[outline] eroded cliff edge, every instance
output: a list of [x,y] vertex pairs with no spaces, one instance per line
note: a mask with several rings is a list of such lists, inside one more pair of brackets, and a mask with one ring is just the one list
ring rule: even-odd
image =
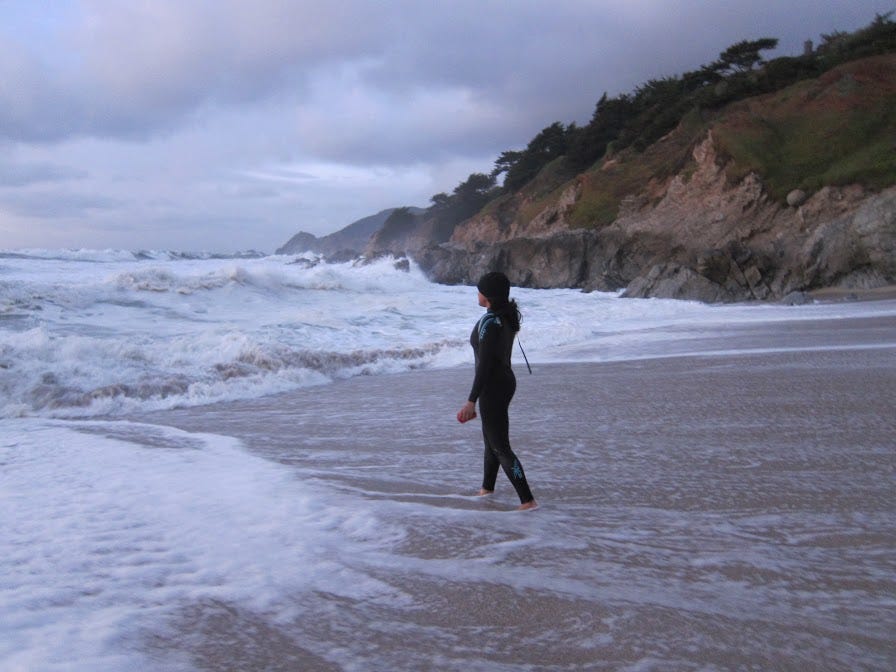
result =
[[[831,167],[846,154],[855,153],[855,159],[876,167],[893,164],[896,148],[896,57],[890,55],[858,61],[787,91],[742,102],[712,119],[690,120],[639,155],[607,156],[591,170],[564,180],[543,177],[528,188],[493,203],[455,229],[447,242],[425,243],[426,236],[391,242],[389,252],[406,251],[436,282],[473,283],[485,270],[503,269],[515,284],[532,287],[572,287],[611,291],[624,289],[624,296],[682,298],[713,302],[781,299],[802,292],[824,288],[866,289],[896,284],[896,187],[839,180]],[[767,171],[770,152],[781,168],[774,185],[768,175],[750,168],[750,156],[738,155],[744,137],[755,141],[759,134]],[[856,142],[853,130],[862,124],[871,129]],[[381,251],[374,236],[367,254]]]
[[791,204],[777,202],[766,193],[758,176],[752,173],[731,186],[710,132],[693,150],[694,166],[669,180],[658,199],[645,192],[626,198],[614,222],[595,231],[570,227],[568,215],[581,191],[578,181],[568,186],[558,200],[532,218],[527,226],[505,226],[495,214],[482,214],[459,226],[448,243],[411,250],[410,254],[436,282],[471,283],[488,269],[502,268],[515,284],[532,287],[576,287],[608,291],[625,289],[625,296],[683,298],[709,302],[779,299],[792,293],[827,287],[871,288],[896,282],[896,186],[874,193],[858,185],[823,188],[808,197],[798,192],[791,194]]

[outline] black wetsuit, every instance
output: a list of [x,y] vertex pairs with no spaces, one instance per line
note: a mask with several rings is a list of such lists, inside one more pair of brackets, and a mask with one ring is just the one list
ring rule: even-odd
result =
[[484,472],[482,488],[489,491],[494,491],[499,466],[503,469],[516,490],[521,502],[526,503],[534,499],[527,482],[522,466],[510,446],[508,408],[516,389],[516,379],[511,366],[511,357],[515,331],[498,316],[489,311],[477,323],[472,332],[470,341],[475,354],[476,374],[468,400],[475,403],[478,399],[485,446],[484,457]]

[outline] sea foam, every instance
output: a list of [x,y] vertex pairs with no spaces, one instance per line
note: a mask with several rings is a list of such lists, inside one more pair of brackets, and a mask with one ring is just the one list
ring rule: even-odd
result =
[[208,600],[233,601],[268,614],[292,617],[295,594],[312,589],[359,599],[376,599],[394,592],[366,574],[359,574],[335,558],[356,556],[365,549],[396,542],[395,532],[363,511],[342,507],[282,466],[248,454],[234,439],[124,422],[71,424],[41,420],[7,421],[0,450],[0,529],[0,610],[5,614],[0,649],[6,670],[67,669],[76,660],[79,669],[120,670],[137,654],[129,651],[128,636],[150,627],[164,630],[178,606]]
[[[45,250],[3,254],[0,270],[0,416],[30,415],[87,417],[257,397],[348,377],[397,372],[424,367],[450,367],[469,362],[468,332],[480,313],[474,287],[431,284],[413,262],[402,270],[390,257],[367,263],[327,264],[314,257],[215,258],[162,253]],[[783,320],[826,319],[894,311],[893,302],[796,307],[769,305],[708,306],[694,302],[663,300],[624,300],[611,293],[584,293],[570,289],[538,290],[514,288],[513,293],[525,315],[519,341],[532,362],[601,361],[699,351],[701,334],[726,326]]]

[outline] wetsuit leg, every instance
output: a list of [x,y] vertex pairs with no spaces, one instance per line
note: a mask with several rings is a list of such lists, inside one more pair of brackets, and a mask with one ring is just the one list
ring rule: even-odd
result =
[[509,423],[508,408],[515,389],[515,380],[512,385],[507,385],[504,389],[484,391],[479,400],[479,404],[485,447],[483,490],[494,490],[499,464],[514,487],[522,503],[526,503],[534,499],[529,487],[521,464],[511,448],[509,438]]
[[488,491],[494,491],[500,464],[495,452],[491,448],[487,434],[483,424],[483,433],[485,446],[484,449],[484,462],[482,489]]

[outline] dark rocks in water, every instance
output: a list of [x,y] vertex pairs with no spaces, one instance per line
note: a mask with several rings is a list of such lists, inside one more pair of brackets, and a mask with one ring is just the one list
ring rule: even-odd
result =
[[781,303],[787,305],[792,305],[796,306],[801,305],[805,305],[813,302],[812,298],[805,292],[799,291],[795,291],[789,293],[781,299]]
[[329,263],[346,263],[358,259],[359,255],[357,251],[350,249],[342,249],[324,256],[325,260]]
[[310,258],[300,257],[288,262],[288,265],[296,265],[306,269],[316,267],[320,262],[320,258]]

